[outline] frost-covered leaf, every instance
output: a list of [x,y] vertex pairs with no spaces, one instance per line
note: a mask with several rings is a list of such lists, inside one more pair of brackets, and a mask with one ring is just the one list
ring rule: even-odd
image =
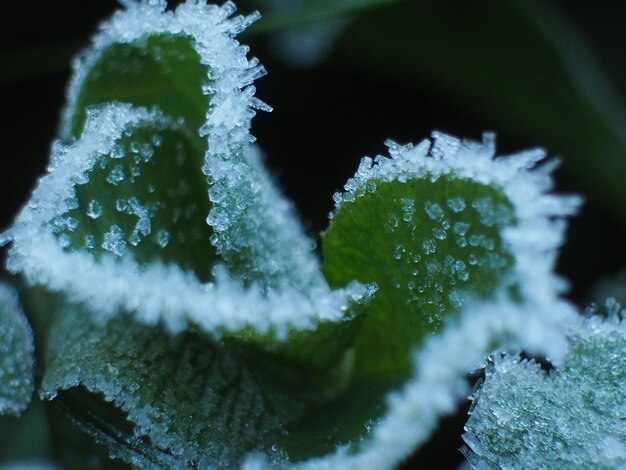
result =
[[5,414],[19,415],[29,405],[34,388],[33,370],[34,356],[34,349],[32,331],[18,303],[16,293],[7,285],[0,283],[0,415]]
[[618,304],[610,303],[608,319],[597,314],[577,322],[568,337],[569,351],[561,364],[546,373],[537,362],[520,359],[517,355],[496,357],[494,363],[487,368],[485,382],[478,391],[463,437],[468,447],[465,452],[472,467],[478,469],[515,467],[521,462],[531,468],[623,468],[626,463],[626,323]]
[[[254,113],[248,106],[252,103],[261,105],[259,101],[250,101],[255,89],[250,86],[240,98],[235,93],[249,86],[255,78],[265,73],[258,61],[246,59],[247,48],[242,47],[232,38],[258,19],[258,15],[230,17],[237,8],[228,1],[223,7],[197,2],[185,2],[174,11],[164,11],[168,2],[159,0],[155,2],[125,2],[126,8],[117,12],[110,20],[102,24],[90,47],[77,58],[73,65],[73,74],[68,91],[68,103],[63,114],[62,137],[79,137],[86,115],[86,108],[91,105],[119,101],[147,107],[158,106],[164,113],[177,118],[183,118],[187,127],[196,131],[205,124],[207,115],[231,111],[230,119],[245,129]],[[199,147],[205,147],[205,142],[199,141]],[[208,109],[212,102],[213,113]]]
[[[402,385],[390,387],[384,399],[374,407],[371,399],[363,404],[363,395],[376,394],[375,382],[371,381],[360,381],[360,387],[352,390],[352,400],[345,399],[340,406],[322,408],[318,415],[309,415],[300,429],[300,437],[308,431],[309,446],[318,446],[318,457],[298,463],[295,468],[308,470],[357,468],[371,470],[396,467],[426,440],[437,424],[439,418],[454,411],[457,402],[469,393],[465,375],[483,363],[486,352],[501,348],[522,347],[531,352],[548,355],[557,359],[562,357],[565,347],[563,335],[559,325],[572,320],[572,310],[566,305],[556,302],[544,310],[534,305],[515,304],[507,300],[493,303],[480,303],[465,309],[452,321],[447,321],[440,333],[427,337],[423,346],[414,350],[411,375]],[[326,423],[325,435],[311,434],[309,430]],[[366,412],[359,412],[358,407],[370,404]],[[359,421],[367,412],[372,413],[367,421]],[[319,447],[324,448],[326,455],[319,451]],[[339,435],[343,435],[340,440],[332,440]],[[323,412],[334,411],[334,416]]]
[[[83,168],[74,168],[75,194],[64,201],[65,210],[56,205],[56,215],[47,221],[49,229],[65,244],[68,251],[84,250],[98,258],[105,252],[123,258],[129,251],[136,261],[142,265],[157,260],[167,263],[175,263],[184,270],[192,272],[201,280],[207,280],[216,255],[210,240],[212,232],[205,220],[210,207],[207,196],[208,184],[199,169],[199,164],[184,128],[158,112],[149,113],[120,105],[114,110],[94,111],[80,144],[70,147],[57,146],[52,156],[53,170],[68,173],[71,166],[63,161],[71,160],[75,166],[81,160],[76,154],[83,150]],[[39,191],[49,197],[52,192],[66,190],[61,186],[72,182],[57,180],[59,187],[48,185]],[[102,142],[103,129],[106,125],[119,128],[118,134],[110,137],[110,142]],[[99,147],[89,140],[97,133],[101,141]]]
[[346,184],[346,193],[335,195],[337,206],[330,225],[323,238],[324,270],[332,286],[339,287],[354,279],[367,283],[377,283],[378,290],[368,310],[368,316],[355,344],[357,374],[364,377],[404,374],[410,369],[409,351],[427,333],[438,330],[445,316],[460,309],[470,300],[507,296],[520,300],[536,298],[559,289],[558,283],[549,277],[554,260],[549,255],[539,262],[533,258],[556,247],[560,243],[562,224],[547,217],[568,215],[577,206],[577,198],[568,199],[545,194],[550,182],[545,170],[528,171],[545,155],[538,149],[509,157],[494,158],[493,136],[486,134],[484,144],[461,141],[435,132],[433,144],[426,140],[415,147],[390,144],[391,157],[364,158],[356,175]]
[[[232,3],[220,8],[190,1],[167,13],[162,2],[129,2],[127,9],[105,24],[84,57],[77,63],[64,123],[66,137],[81,136],[77,141],[55,143],[50,167],[3,241],[11,243],[7,267],[23,275],[33,288],[34,313],[47,346],[42,393],[114,456],[131,463],[144,456],[155,465],[182,466],[205,459],[233,465],[249,451],[271,452],[288,426],[320,402],[331,400],[346,388],[352,371],[347,350],[358,328],[362,303],[372,289],[355,283],[346,289],[330,291],[313,252],[313,244],[263,167],[258,149],[250,145],[249,125],[253,107],[260,107],[250,83],[263,69],[245,59],[246,50],[231,38],[249,19],[225,20],[233,11]],[[152,51],[149,40],[119,50],[118,46],[164,31],[186,34],[198,57],[180,53],[175,59],[211,64],[203,71],[212,84],[206,91],[206,122],[201,127],[181,94],[190,83],[170,86],[161,76],[140,72],[156,62],[151,51],[126,89],[125,76],[143,46]],[[149,94],[152,79],[163,84],[176,99],[161,101]],[[155,98],[152,108],[136,107]],[[80,437],[69,436],[67,442],[82,442]],[[100,87],[102,73],[110,88]],[[166,74],[174,71],[164,58]]]

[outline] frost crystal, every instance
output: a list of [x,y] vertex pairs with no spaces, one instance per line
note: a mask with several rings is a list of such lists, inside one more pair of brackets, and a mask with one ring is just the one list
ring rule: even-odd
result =
[[626,468],[626,322],[624,315],[614,303],[609,303],[609,317],[604,319],[598,314],[579,321],[568,336],[569,350],[563,362],[554,369],[546,373],[537,362],[520,359],[517,355],[496,356],[494,363],[487,368],[485,381],[474,398],[475,402],[463,436],[467,446],[465,453],[472,467],[477,469],[517,467],[521,462],[528,468]]

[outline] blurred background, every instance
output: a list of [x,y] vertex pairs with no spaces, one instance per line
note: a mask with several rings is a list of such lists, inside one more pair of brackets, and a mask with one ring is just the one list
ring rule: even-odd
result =
[[[354,172],[361,157],[385,153],[384,140],[390,138],[402,143],[420,141],[436,129],[479,141],[484,130],[496,131],[500,155],[539,146],[563,161],[556,178],[559,191],[583,194],[586,202],[579,216],[573,220],[557,268],[571,283],[570,299],[582,306],[602,294],[625,295],[626,277],[621,269],[626,265],[626,107],[626,3],[520,0],[239,0],[240,14],[260,10],[264,18],[239,38],[266,67],[270,75],[257,81],[257,96],[275,109],[272,113],[260,113],[253,122],[253,131],[285,193],[295,202],[311,233],[317,234],[327,226],[327,213],[332,209],[332,196]],[[37,178],[44,171],[63,102],[71,58],[86,45],[97,24],[120,6],[113,0],[86,2],[82,0],[0,0],[0,142],[2,151],[0,229],[6,228],[27,198]],[[428,461],[440,468],[456,468],[462,461],[460,436],[468,407],[463,405],[456,415],[445,420],[430,442],[405,464],[406,469]]]

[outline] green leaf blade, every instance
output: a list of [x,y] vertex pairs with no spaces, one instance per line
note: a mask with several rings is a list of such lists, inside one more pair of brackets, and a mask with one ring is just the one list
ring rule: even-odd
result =
[[[258,451],[283,459],[277,452],[286,435],[286,426],[297,419],[320,398],[316,385],[300,372],[298,366],[268,357],[252,347],[242,346],[228,340],[214,341],[193,332],[172,336],[161,328],[146,328],[127,317],[121,316],[104,325],[95,324],[85,312],[62,301],[54,312],[46,352],[46,372],[42,382],[42,395],[50,400],[74,406],[73,414],[87,432],[125,459],[133,455],[139,462],[166,463],[185,466],[193,464],[231,466],[242,460],[249,452]],[[117,422],[110,422],[112,404],[122,414]]]
[[[440,328],[444,316],[459,309],[467,298],[487,298],[495,294],[500,281],[511,268],[512,258],[503,246],[499,231],[513,219],[512,209],[498,189],[449,176],[432,181],[427,179],[386,182],[381,180],[372,180],[367,183],[376,187],[373,193],[364,187],[354,193],[354,203],[344,202],[324,236],[325,270],[331,286],[339,287],[354,279],[364,283],[377,283],[378,289],[368,311],[368,317],[355,346],[363,374],[383,375],[404,374],[410,369],[410,349],[425,335]],[[502,214],[497,225],[486,226],[482,223],[480,214],[473,205],[493,208]]]

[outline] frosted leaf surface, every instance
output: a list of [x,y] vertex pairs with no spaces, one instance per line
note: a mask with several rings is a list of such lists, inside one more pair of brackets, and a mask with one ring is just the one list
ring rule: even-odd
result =
[[[203,336],[188,332],[174,337],[160,328],[146,328],[127,317],[118,317],[104,326],[96,324],[78,307],[64,306],[50,313],[52,318],[45,354],[46,367],[40,392],[43,398],[56,401],[74,423],[110,449],[111,455],[141,467],[167,467],[232,468],[250,451],[262,452],[276,460],[284,460],[285,455],[276,449],[285,438],[285,427],[328,393],[311,378],[300,375],[293,364],[270,358],[256,350],[227,341],[212,342]],[[124,413],[126,419],[111,411],[113,406]],[[84,413],[86,403],[89,411]]]
[[[323,237],[324,270],[332,286],[339,287],[354,279],[377,284],[378,289],[355,346],[357,374],[370,375],[404,374],[410,368],[408,351],[425,335],[438,330],[445,316],[458,311],[470,300],[507,296],[518,300],[551,298],[564,287],[551,273],[557,246],[561,243],[563,226],[561,217],[573,213],[579,199],[552,195],[550,175],[541,169],[528,170],[544,156],[540,151],[526,152],[508,157],[496,157],[492,134],[486,134],[482,143],[464,141],[435,132],[432,142],[426,140],[415,146],[387,142],[391,157],[364,158],[355,176],[346,185],[346,192],[335,195],[336,208],[329,227]],[[372,184],[377,188],[374,192],[367,190]]]
[[0,414],[7,414],[18,415],[29,405],[34,388],[33,369],[34,357],[34,349],[32,331],[19,305],[15,292],[7,285],[0,283]]
[[237,275],[245,282],[257,282],[265,289],[291,289],[321,291],[328,288],[316,257],[313,252],[314,246],[312,239],[305,235],[292,206],[280,193],[277,186],[263,166],[261,153],[254,147],[249,147],[244,152],[232,154],[222,153],[207,159],[205,167],[211,186],[209,194],[213,206],[207,220],[217,235],[212,239],[219,255],[225,259],[232,273]]
[[[121,258],[130,251],[135,260],[142,265],[157,260],[167,263],[175,263],[186,271],[192,272],[201,280],[209,280],[216,255],[210,240],[213,231],[204,221],[211,207],[207,197],[208,185],[199,168],[188,134],[182,126],[158,112],[154,112],[150,119],[143,122],[129,123],[113,141],[110,152],[93,155],[88,167],[75,186],[74,204],[68,204],[68,210],[55,217],[50,225],[53,232],[72,241],[68,249],[86,251],[98,257],[105,251]],[[71,227],[55,222],[70,218],[79,222]],[[125,106],[110,114],[132,113],[131,107]],[[57,152],[74,154],[77,150],[57,148]],[[94,129],[99,125],[92,122],[88,125]]]
[[562,363],[548,373],[533,361],[523,360],[515,355],[496,357],[495,362],[487,368],[485,381],[474,398],[475,402],[463,436],[467,446],[465,453],[473,469],[512,468],[523,462],[525,466],[537,468],[623,468],[626,464],[626,322],[619,306],[608,302],[608,319],[596,314],[579,320],[568,336],[569,350]]
[[[48,291],[38,314],[51,326],[46,336],[48,347],[43,392],[47,398],[60,400],[70,414],[70,419],[110,450],[112,456],[130,462],[171,466],[200,461],[234,463],[250,450],[279,455],[271,447],[280,443],[288,426],[320,401],[331,400],[344,389],[352,370],[343,357],[360,323],[354,307],[371,294],[369,289],[356,283],[346,289],[331,291],[325,283],[304,291],[292,288],[265,290],[257,284],[246,285],[230,276],[224,265],[215,265],[209,282],[202,282],[191,264],[202,260],[201,244],[190,254],[188,270],[183,270],[189,239],[180,240],[177,230],[185,228],[184,234],[193,233],[193,227],[210,228],[204,222],[205,214],[176,204],[193,192],[198,176],[204,181],[200,169],[185,171],[185,160],[166,158],[168,148],[185,142],[183,128],[159,112],[118,104],[91,110],[81,139],[70,146],[56,145],[49,173],[44,176],[7,237],[11,240],[9,268],[25,274],[29,283],[44,286]],[[97,394],[103,394],[110,410],[123,410],[137,427],[134,432],[125,420],[108,424]],[[113,183],[107,180],[112,168],[123,167],[125,178]],[[164,171],[164,184],[153,187],[152,178]],[[202,417],[197,419],[199,401],[205,404]],[[204,235],[205,248],[212,248]]]
[[[312,250],[313,243],[303,232],[294,215],[291,205],[281,196],[260,162],[259,151],[246,145],[252,140],[249,130],[254,108],[270,109],[254,97],[253,81],[265,72],[256,59],[246,59],[247,48],[240,46],[232,37],[255,20],[257,16],[228,18],[234,10],[232,2],[220,7],[192,2],[185,3],[172,12],[163,12],[163,5],[129,2],[127,10],[118,13],[101,28],[92,45],[77,61],[69,93],[70,102],[65,113],[64,133],[75,136],[83,123],[85,106],[119,99],[138,105],[157,106],[166,114],[184,119],[181,125],[197,138],[190,141],[196,148],[206,152],[204,169],[211,185],[210,198],[214,206],[206,219],[216,232],[212,241],[233,272],[242,275],[245,282],[256,280],[268,287],[324,288],[325,283]],[[111,173],[111,179],[122,173]]]

